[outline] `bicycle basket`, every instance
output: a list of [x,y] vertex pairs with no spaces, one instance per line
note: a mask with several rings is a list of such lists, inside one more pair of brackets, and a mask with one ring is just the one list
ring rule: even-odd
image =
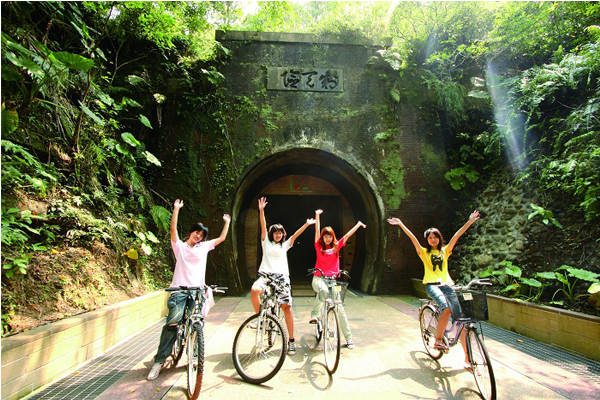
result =
[[350,282],[336,281],[336,286],[334,287],[335,291],[339,293],[340,297],[340,300],[343,304],[347,290],[347,287],[349,283]]
[[465,291],[456,291],[461,308],[461,313],[463,318],[468,318],[483,321],[489,320],[487,301],[486,292],[467,290]]

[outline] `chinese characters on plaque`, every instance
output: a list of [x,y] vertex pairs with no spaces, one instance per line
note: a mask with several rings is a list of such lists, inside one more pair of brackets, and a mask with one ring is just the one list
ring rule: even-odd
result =
[[307,91],[332,92],[343,92],[343,75],[341,69],[323,68],[305,68],[283,67],[268,67],[268,74],[267,89],[274,90]]

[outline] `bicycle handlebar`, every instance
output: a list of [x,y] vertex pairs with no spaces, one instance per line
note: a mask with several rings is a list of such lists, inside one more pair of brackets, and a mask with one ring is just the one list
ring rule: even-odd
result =
[[228,287],[220,287],[216,285],[206,285],[204,286],[182,286],[170,288],[166,288],[165,290],[169,292],[175,291],[194,290],[203,290],[206,288],[211,288],[214,292],[219,293],[225,293],[225,290],[228,290]]
[[491,286],[492,284],[489,278],[483,278],[481,279],[474,279],[469,282],[466,286],[453,286],[453,289],[463,290],[467,290],[473,285],[486,285]]
[[[321,273],[321,277],[327,277],[320,268],[315,268],[308,269],[308,273],[307,276],[313,274],[317,271],[318,271]],[[337,276],[344,275],[348,277],[349,278],[351,278],[348,272],[342,269],[340,269]],[[335,276],[331,276],[329,277],[333,277]]]

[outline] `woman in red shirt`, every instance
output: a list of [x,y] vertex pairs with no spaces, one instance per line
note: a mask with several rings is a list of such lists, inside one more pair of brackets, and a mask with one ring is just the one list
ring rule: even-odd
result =
[[[323,211],[320,209],[315,211],[315,246],[317,258],[315,267],[321,270],[325,276],[340,276],[339,251],[346,243],[349,238],[361,227],[366,228],[366,225],[359,221],[355,226],[351,229],[338,242],[334,231],[330,226],[320,229],[320,215]],[[321,276],[321,272],[316,270],[313,276],[312,287],[317,294],[313,308],[311,312],[311,318],[309,322],[313,324],[317,323],[317,320],[322,301],[326,299],[328,295],[328,288],[324,280]],[[347,342],[346,346],[351,350],[355,347],[353,342],[352,335],[344,308],[342,304],[339,305],[340,325],[341,329]]]

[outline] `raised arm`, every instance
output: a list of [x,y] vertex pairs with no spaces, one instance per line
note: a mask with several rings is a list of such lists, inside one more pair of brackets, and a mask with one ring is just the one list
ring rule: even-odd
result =
[[183,201],[179,199],[176,199],[174,203],[174,207],[171,219],[170,228],[170,233],[171,241],[173,242],[177,242],[179,238],[178,236],[177,227],[179,210],[183,207]]
[[415,236],[404,224],[399,218],[392,218],[388,219],[388,224],[395,225],[400,226],[400,227],[406,234],[410,239],[414,246],[418,254],[420,254],[420,250],[421,248],[420,244]]
[[348,231],[343,237],[342,239],[345,243],[360,227],[366,228],[366,225],[360,221],[358,221],[355,226]]
[[267,204],[268,204],[265,197],[259,199],[258,204],[260,218],[261,234],[261,240],[264,241],[267,236],[267,232],[266,221],[264,213],[264,210]]
[[320,216],[323,212],[323,210],[319,209],[315,211],[315,235],[314,241],[315,243],[319,240],[320,236]]
[[226,238],[231,220],[231,218],[228,214],[224,214],[223,216],[224,224],[222,231],[219,237],[215,239],[215,241],[214,245],[216,246],[224,241]]
[[305,223],[291,236],[289,240],[290,244],[290,248],[292,246],[294,242],[297,238],[308,226],[316,223],[316,219],[307,219]]
[[454,235],[450,240],[447,246],[447,251],[452,252],[452,251],[458,240],[467,230],[472,224],[480,218],[479,212],[477,210],[470,214],[469,219]]

